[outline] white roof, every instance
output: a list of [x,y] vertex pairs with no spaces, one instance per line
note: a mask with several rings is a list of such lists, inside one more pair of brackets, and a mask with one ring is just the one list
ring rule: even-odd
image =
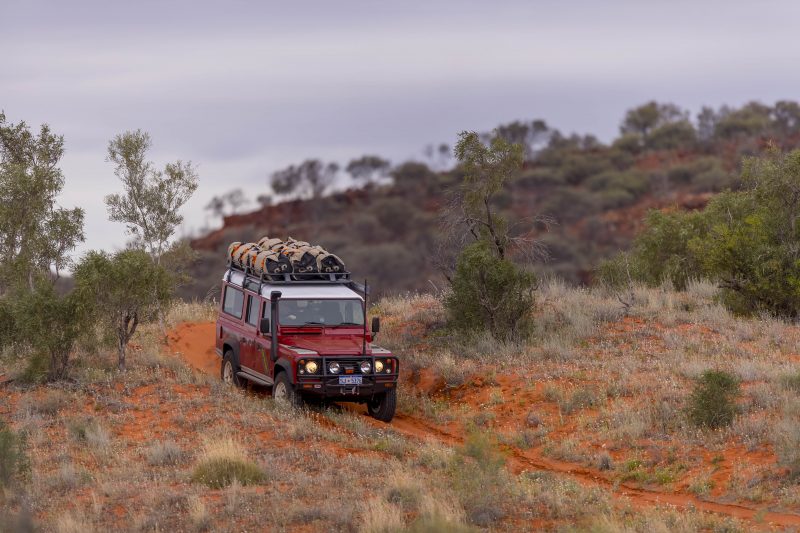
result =
[[323,285],[323,284],[298,284],[287,285],[264,285],[261,292],[262,296],[269,298],[271,291],[280,291],[282,294],[281,299],[291,298],[302,299],[355,299],[362,300],[363,298],[356,292],[344,285],[338,284]]
[[[269,300],[271,291],[280,291],[282,294],[281,298],[309,299],[354,299],[363,300],[361,295],[343,284],[329,283],[331,284],[294,282],[290,284],[271,285],[267,284],[262,286],[261,295]],[[244,273],[237,271],[231,271],[230,282],[236,285],[241,286],[244,280]]]

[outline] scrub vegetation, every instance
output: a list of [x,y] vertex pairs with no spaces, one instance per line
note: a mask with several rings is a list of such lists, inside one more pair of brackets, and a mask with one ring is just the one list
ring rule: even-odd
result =
[[[363,188],[327,195],[337,167],[314,159],[277,172],[270,180],[276,191],[299,199],[228,219],[225,228],[194,244],[212,254],[217,285],[221,243],[263,233],[314,234],[358,272],[375,273],[387,293],[370,310],[383,324],[378,341],[401,358],[398,415],[391,425],[374,420],[357,408],[331,404],[282,409],[258,386],[239,389],[222,384],[213,344],[216,297],[203,284],[210,255],[197,264],[186,293],[203,296],[192,303],[176,299],[189,257],[173,238],[182,206],[197,187],[194,166],[178,161],[159,170],[145,159],[151,139],[139,130],[114,137],[108,155],[124,191],[107,199],[111,220],[124,221],[135,242],[115,255],[92,252],[77,261],[69,284],[59,274],[70,262],[69,253],[82,238],[82,210],[59,208],[61,139],[44,126],[37,135],[0,117],[0,193],[5,198],[27,197],[42,219],[21,225],[13,208],[0,209],[4,249],[0,297],[0,530],[106,531],[220,530],[337,531],[724,531],[800,527],[800,416],[797,229],[800,151],[792,151],[800,133],[800,107],[790,102],[702,111],[694,120],[676,106],[651,102],[628,112],[615,142],[605,146],[590,136],[566,136],[539,121],[504,124],[492,135],[463,132],[455,149],[456,165],[447,171],[449,148],[440,150],[440,170],[416,161],[393,166],[376,155],[354,159],[346,169]],[[629,251],[599,262],[632,243]]]

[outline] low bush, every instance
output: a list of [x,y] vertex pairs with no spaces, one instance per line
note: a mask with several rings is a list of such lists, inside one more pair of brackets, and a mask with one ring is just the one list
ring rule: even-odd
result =
[[714,429],[731,425],[737,413],[736,400],[740,393],[740,387],[738,379],[729,373],[715,370],[707,370],[699,378],[690,397],[687,412],[690,421],[696,426]]
[[525,338],[530,334],[536,277],[533,273],[524,270],[508,260],[496,256],[485,242],[479,241],[465,248],[459,258],[452,281],[452,292],[445,298],[445,305],[449,313],[450,323],[452,327],[463,332],[474,332],[478,330],[488,330],[494,338],[506,340],[516,338]]
[[5,487],[21,480],[28,474],[30,467],[29,461],[25,451],[25,441],[24,437],[14,432],[0,419],[0,487]]
[[226,487],[236,480],[243,485],[257,484],[265,480],[265,473],[260,467],[248,459],[243,448],[231,439],[225,439],[207,443],[204,448],[202,457],[196,466],[192,474],[192,481],[204,484],[210,488],[218,489]]

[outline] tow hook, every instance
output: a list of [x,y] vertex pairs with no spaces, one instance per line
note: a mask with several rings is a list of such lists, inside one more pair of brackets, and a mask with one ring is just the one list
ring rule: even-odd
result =
[[358,395],[360,389],[356,386],[354,386],[350,388],[346,387],[341,387],[340,390],[340,394],[344,395],[347,394]]

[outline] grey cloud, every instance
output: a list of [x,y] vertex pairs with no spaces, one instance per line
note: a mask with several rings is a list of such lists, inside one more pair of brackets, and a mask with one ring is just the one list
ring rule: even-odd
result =
[[205,221],[202,206],[210,196],[238,185],[263,191],[269,171],[309,156],[341,161],[365,153],[380,153],[396,161],[419,155],[424,143],[453,141],[458,130],[487,130],[506,120],[541,117],[562,130],[594,133],[606,141],[614,135],[625,109],[650,99],[670,100],[695,111],[703,104],[740,104],[751,99],[797,98],[800,76],[792,67],[797,61],[796,23],[800,5],[793,2],[764,2],[756,10],[749,2],[548,2],[507,1],[377,2],[368,1],[260,2],[147,1],[141,2],[50,2],[7,0],[0,9],[0,106],[12,120],[51,124],[67,141],[65,201],[89,205],[87,247],[109,247],[124,241],[120,228],[106,223],[102,197],[117,188],[109,165],[103,161],[108,139],[126,129],[143,128],[154,136],[156,162],[189,158],[200,165],[201,186],[187,213],[187,223],[195,228]]

